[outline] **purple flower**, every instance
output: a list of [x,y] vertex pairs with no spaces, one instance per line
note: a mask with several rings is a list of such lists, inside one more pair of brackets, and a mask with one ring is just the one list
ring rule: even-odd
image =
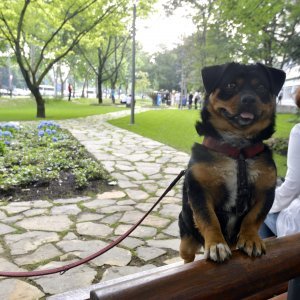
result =
[[9,137],[13,137],[12,133],[9,131],[4,131],[3,134],[3,136]]
[[39,130],[38,134],[40,137],[44,136],[45,133],[44,130]]
[[52,133],[52,130],[48,128],[44,131],[49,135],[53,134]]
[[53,142],[57,142],[59,140],[55,137],[53,137],[52,140]]

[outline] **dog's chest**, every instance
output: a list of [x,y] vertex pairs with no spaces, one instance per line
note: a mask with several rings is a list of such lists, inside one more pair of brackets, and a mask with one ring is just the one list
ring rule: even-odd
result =
[[223,199],[225,200],[220,203],[220,207],[216,210],[221,214],[223,232],[226,237],[229,241],[234,242],[237,232],[239,225],[238,225],[241,219],[241,215],[238,214],[239,210],[245,212],[249,210],[252,204],[251,197],[242,199],[239,195],[239,184],[241,180],[241,176],[246,176],[249,188],[249,196],[250,194],[250,186],[254,187],[253,186],[258,178],[259,174],[259,170],[255,169],[253,160],[249,159],[245,161],[245,174],[240,174],[240,168],[238,160],[229,159],[226,166],[224,172],[221,172],[225,186],[226,191],[226,195]]
[[[254,161],[250,159],[245,160],[244,169],[242,173],[239,164],[238,160],[229,158],[225,166],[224,170],[220,173],[226,189],[226,197],[224,198],[224,202],[222,202],[222,210],[226,211],[231,212],[235,211],[238,203],[239,191],[242,188],[239,185],[241,181],[246,180],[249,190],[251,185],[253,186],[253,183],[255,183],[259,175],[259,171],[253,167]],[[245,203],[245,209],[247,209],[248,203]]]

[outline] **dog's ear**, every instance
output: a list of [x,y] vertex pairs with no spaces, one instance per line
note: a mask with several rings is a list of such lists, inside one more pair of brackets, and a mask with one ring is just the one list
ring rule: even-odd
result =
[[273,94],[277,96],[279,93],[285,81],[286,75],[286,73],[282,70],[270,67],[267,66],[260,63],[257,63],[260,67],[264,69],[268,76],[271,84],[271,90]]
[[236,63],[227,63],[227,64],[204,67],[201,72],[202,74],[202,78],[205,90],[207,94],[209,94],[213,92],[217,87],[225,71],[230,65],[234,65]]
[[201,70],[203,83],[206,93],[209,94],[213,92],[217,86],[217,85],[221,78],[226,68],[225,69],[225,65],[217,65],[213,66],[205,67]]

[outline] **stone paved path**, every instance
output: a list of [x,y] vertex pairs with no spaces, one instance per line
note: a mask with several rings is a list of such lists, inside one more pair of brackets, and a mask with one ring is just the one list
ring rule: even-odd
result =
[[[80,197],[68,199],[57,199],[53,201],[44,201],[5,203],[0,201],[0,271],[28,270],[29,265],[31,269],[40,268],[49,268],[63,265],[87,256],[97,251],[122,234],[148,210],[178,173],[187,166],[188,155],[157,142],[115,127],[107,123],[106,120],[128,114],[128,110],[121,112],[72,120],[60,121],[61,125],[69,130],[105,167],[118,182],[113,191],[100,194],[94,197]],[[92,284],[164,265],[179,260],[178,253],[179,244],[177,220],[181,201],[181,181],[159,205],[151,215],[133,233],[118,246],[87,264],[71,270],[62,275],[57,274],[27,279],[14,279],[0,278],[0,299],[42,299],[71,290],[88,286]]]

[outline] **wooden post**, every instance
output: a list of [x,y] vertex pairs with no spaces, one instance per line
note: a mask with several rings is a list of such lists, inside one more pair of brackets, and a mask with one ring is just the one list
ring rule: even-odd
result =
[[265,290],[272,290],[272,287],[278,286],[282,286],[289,280],[300,275],[300,234],[290,236],[281,238],[266,240],[267,246],[267,254],[258,258],[251,258],[237,250],[233,251],[233,256],[229,261],[222,264],[218,264],[210,261],[202,260],[191,263],[170,268],[165,267],[159,268],[149,273],[145,272],[129,277],[129,279],[123,278],[104,283],[99,285],[97,290],[92,291],[90,295],[92,300],[107,299],[129,299],[133,300],[138,299],[185,299],[183,300],[192,299],[241,299],[256,294]]

